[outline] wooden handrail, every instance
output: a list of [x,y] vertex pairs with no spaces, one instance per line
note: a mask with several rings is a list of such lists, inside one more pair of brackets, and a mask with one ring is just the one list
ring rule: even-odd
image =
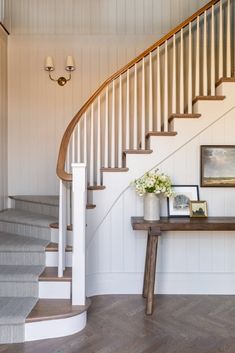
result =
[[68,146],[71,135],[75,127],[81,118],[88,108],[94,101],[104,89],[107,86],[114,80],[124,73],[129,69],[139,62],[151,52],[158,48],[164,43],[171,38],[182,29],[186,27],[189,23],[194,21],[197,17],[201,15],[207,10],[220,1],[221,0],[212,0],[179,25],[172,30],[135,58],[122,68],[109,77],[93,94],[86,102],[74,117],[69,124],[63,136],[60,147],[59,152],[56,172],[59,178],[65,181],[72,181],[72,174],[68,173],[64,170],[67,151]]

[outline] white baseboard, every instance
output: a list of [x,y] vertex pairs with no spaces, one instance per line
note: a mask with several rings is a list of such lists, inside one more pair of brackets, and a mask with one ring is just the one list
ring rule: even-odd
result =
[[[155,287],[155,293],[160,294],[187,294],[191,295],[195,294],[208,295],[235,295],[235,273],[157,273]],[[141,294],[143,285],[143,273],[112,273],[114,274],[104,273],[100,274],[87,275],[86,284],[87,296],[90,296],[106,294]]]
[[61,319],[51,320],[47,320],[39,321],[31,323],[25,323],[25,341],[33,341],[43,339],[62,337],[74,334],[80,331],[85,328],[87,320],[87,313],[86,311],[78,315],[67,318]]
[[39,281],[39,298],[44,299],[70,299],[71,297],[71,282],[69,281]]

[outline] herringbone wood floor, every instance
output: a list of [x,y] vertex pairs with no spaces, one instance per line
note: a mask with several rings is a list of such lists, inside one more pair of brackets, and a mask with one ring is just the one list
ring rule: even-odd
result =
[[84,331],[75,335],[63,338],[39,341],[31,343],[8,345],[0,345],[0,353],[235,353],[235,296],[156,296],[157,304],[153,316],[145,317],[145,303],[140,295],[120,295],[118,296],[101,296],[93,298],[88,318],[88,325]]

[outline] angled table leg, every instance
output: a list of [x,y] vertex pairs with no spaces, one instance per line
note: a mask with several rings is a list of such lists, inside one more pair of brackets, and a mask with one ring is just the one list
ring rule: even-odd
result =
[[155,279],[156,269],[157,254],[158,238],[161,233],[159,228],[152,229],[150,228],[148,234],[149,232],[148,236],[150,237],[149,253],[148,274],[147,298],[146,309],[146,314],[151,316],[153,312],[154,294]]
[[148,289],[149,283],[149,275],[150,257],[150,235],[148,231],[147,241],[146,250],[145,267],[144,279],[143,288],[143,297],[146,298],[147,298]]

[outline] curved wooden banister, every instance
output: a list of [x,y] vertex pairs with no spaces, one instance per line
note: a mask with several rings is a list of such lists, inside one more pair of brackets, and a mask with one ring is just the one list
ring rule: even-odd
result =
[[65,181],[71,181],[73,176],[65,171],[65,163],[68,145],[70,140],[71,135],[75,127],[83,115],[94,101],[104,89],[106,87],[114,80],[131,68],[140,61],[171,38],[182,29],[188,25],[201,15],[207,10],[220,1],[221,0],[212,0],[179,25],[172,30],[135,58],[122,68],[109,77],[93,94],[82,107],[74,117],[69,124],[63,136],[60,147],[59,152],[56,171],[59,178]]

